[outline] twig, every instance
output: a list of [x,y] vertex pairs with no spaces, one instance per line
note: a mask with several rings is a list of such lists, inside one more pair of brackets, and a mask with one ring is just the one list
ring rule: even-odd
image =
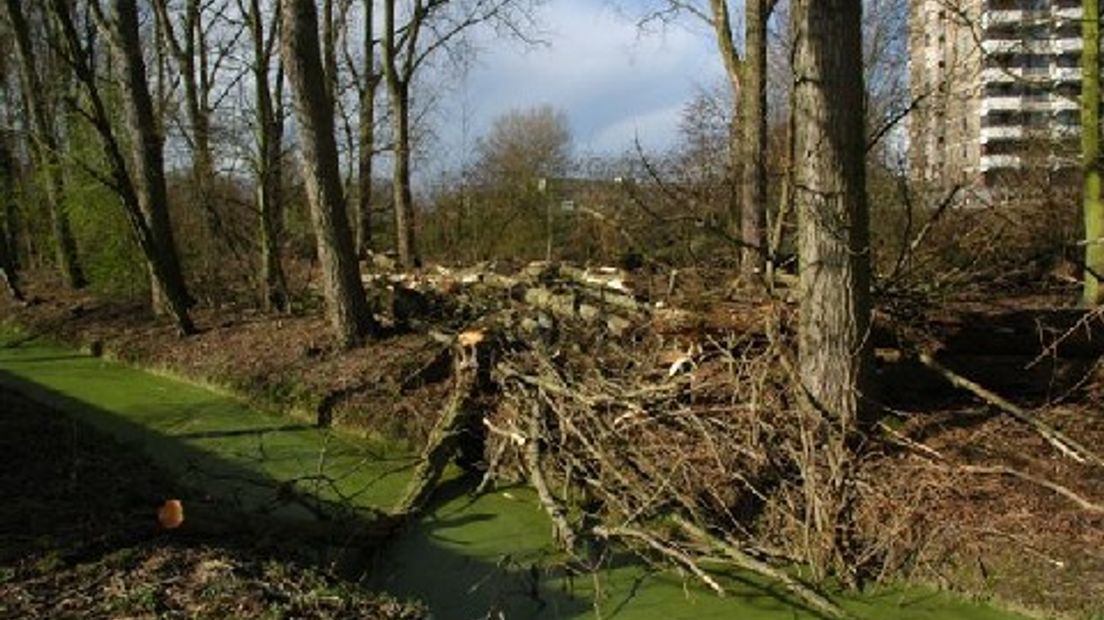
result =
[[553,496],[544,478],[542,462],[542,431],[543,403],[541,399],[534,399],[528,419],[528,440],[526,444],[525,456],[531,484],[536,491],[541,504],[554,526],[558,540],[562,543],[567,552],[573,554],[576,547],[577,538],[567,519],[565,512],[559,501]]
[[725,591],[722,586],[706,572],[698,566],[694,559],[682,551],[661,541],[656,537],[643,530],[626,526],[612,527],[599,526],[594,528],[593,533],[602,538],[617,538],[640,541],[655,551],[685,567],[704,583],[720,596],[725,596]]
[[1018,478],[1050,490],[1068,499],[1087,511],[1099,513],[1104,513],[1104,506],[1087,499],[1067,487],[1046,479],[1004,466],[954,465],[941,453],[920,442],[910,439],[881,422],[879,426],[894,437],[896,441],[926,457],[944,464],[938,469],[950,471],[956,470],[976,474],[1004,475]]
[[1018,478],[1050,490],[1068,499],[1083,509],[1093,513],[1104,514],[1104,506],[1087,499],[1069,488],[1049,480],[1007,467],[1001,466],[982,466],[964,465],[956,468],[962,471],[975,474],[1002,475]]
[[829,600],[789,575],[757,559],[730,543],[711,535],[699,527],[680,517],[675,517],[675,523],[689,536],[720,551],[734,563],[741,568],[761,575],[781,583],[796,596],[816,610],[833,618],[844,618],[848,617],[846,612]]
[[1066,456],[1080,463],[1089,462],[1104,468],[1104,461],[1100,457],[1060,431],[1052,427],[1025,410],[1010,402],[999,395],[943,366],[927,353],[921,353],[918,360],[925,366],[941,375],[954,386],[972,393],[978,397],[1031,427],[1053,446]]
[[1048,357],[1057,354],[1059,346],[1081,328],[1086,328],[1090,330],[1089,323],[1098,318],[1104,317],[1104,306],[1100,306],[1086,313],[1072,326],[1060,336],[1046,346],[1038,356],[1025,366],[1025,369],[1029,370]]
[[943,454],[921,442],[919,442],[908,437],[891,427],[883,421],[879,421],[877,425],[881,430],[892,436],[894,441],[904,446],[937,460],[943,461],[947,459]]

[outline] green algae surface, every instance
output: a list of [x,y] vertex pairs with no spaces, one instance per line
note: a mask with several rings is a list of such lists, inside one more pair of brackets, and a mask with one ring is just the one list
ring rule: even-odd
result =
[[[4,328],[0,332],[0,382],[139,447],[191,489],[237,503],[241,509],[296,512],[296,517],[311,516],[309,510],[281,500],[281,491],[291,484],[303,496],[360,508],[386,509],[399,495],[411,472],[412,455],[339,431],[325,431],[258,410],[230,396],[85,354]],[[370,585],[425,601],[438,619],[511,618],[613,618],[637,620],[715,619],[779,620],[816,617],[777,587],[751,575],[734,572],[719,575],[727,596],[718,597],[672,571],[654,571],[624,556],[604,561],[593,574],[568,574],[550,543],[551,526],[527,488],[500,489],[474,498],[457,479],[444,483],[435,506],[416,524],[370,559]],[[926,589],[908,588],[836,598],[854,616],[868,619],[933,620],[1004,620],[1022,616]]]

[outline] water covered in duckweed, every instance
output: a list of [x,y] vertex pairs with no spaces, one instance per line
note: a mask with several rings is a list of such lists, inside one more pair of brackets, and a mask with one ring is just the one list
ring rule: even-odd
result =
[[[244,510],[275,510],[292,518],[310,518],[311,511],[280,496],[289,481],[316,501],[385,508],[398,496],[410,472],[411,454],[341,432],[324,431],[285,417],[268,414],[228,395],[24,336],[11,328],[0,331],[0,381],[138,446],[197,493],[236,503]],[[793,602],[783,591],[753,576],[732,571],[721,579],[728,593],[722,599],[669,571],[655,571],[628,557],[608,558],[594,574],[567,574],[550,542],[551,527],[529,491],[522,488],[499,489],[476,498],[467,494],[466,487],[455,480],[442,486],[436,506],[418,523],[369,561],[371,586],[426,601],[436,618],[586,618],[595,617],[640,620],[710,619],[781,620],[818,617]],[[841,604],[860,618],[914,620],[1004,620],[1018,615],[924,589],[908,588],[844,598]]]

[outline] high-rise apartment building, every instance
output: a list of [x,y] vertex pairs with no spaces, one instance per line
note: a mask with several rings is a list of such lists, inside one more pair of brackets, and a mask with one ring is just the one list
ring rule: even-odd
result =
[[912,97],[921,99],[909,122],[911,178],[936,188],[960,185],[986,196],[1007,188],[1020,192],[1025,184],[1053,186],[1072,182],[1077,178],[1080,95],[1081,0],[915,0],[911,3],[909,72]]

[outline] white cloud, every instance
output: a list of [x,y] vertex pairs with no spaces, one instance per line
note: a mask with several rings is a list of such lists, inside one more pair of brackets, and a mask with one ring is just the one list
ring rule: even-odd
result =
[[664,108],[655,109],[642,114],[631,115],[603,128],[593,139],[594,148],[600,149],[624,150],[631,147],[638,139],[645,150],[661,148],[674,142],[684,107],[681,102]]
[[712,83],[722,75],[719,60],[707,33],[674,26],[661,33],[641,34],[629,17],[618,15],[599,0],[557,0],[546,7],[543,17],[550,46],[525,50],[514,44],[492,40],[482,41],[483,52],[476,67],[472,69],[462,95],[471,118],[471,130],[474,135],[482,134],[495,116],[513,108],[550,104],[564,109],[570,118],[577,145],[584,150],[619,151],[631,144],[636,134],[649,146],[669,145],[677,130],[680,108],[692,95],[696,86]]

